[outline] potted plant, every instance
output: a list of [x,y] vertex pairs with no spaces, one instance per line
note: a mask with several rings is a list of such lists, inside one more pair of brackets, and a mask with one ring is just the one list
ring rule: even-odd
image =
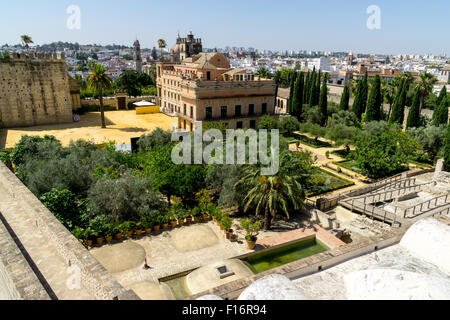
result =
[[175,228],[177,225],[178,224],[177,217],[174,211],[172,210],[169,216],[170,224],[172,228]]
[[122,224],[120,222],[116,222],[113,228],[116,241],[117,240],[121,240],[123,237],[123,233]]
[[142,225],[145,230],[145,232],[148,236],[151,233],[154,225],[153,219],[149,216],[145,216],[141,221]]
[[257,240],[257,236],[259,235],[259,231],[261,230],[262,225],[260,221],[258,221],[254,223],[249,219],[242,219],[240,222],[241,226],[246,232],[246,236],[247,246],[250,250],[254,250]]
[[191,214],[193,218],[193,221],[196,222],[200,222],[200,218],[202,215],[201,209],[198,207],[196,207],[191,210]]
[[135,232],[137,236],[141,236],[143,232],[143,225],[141,221],[138,221],[135,226]]
[[76,226],[72,231],[73,236],[77,239],[82,243],[83,243],[84,231],[84,229],[80,227]]
[[125,233],[128,238],[131,238],[133,236],[135,225],[135,223],[131,221],[127,221],[122,224],[122,229]]
[[92,247],[93,243],[92,237],[93,235],[93,230],[89,227],[85,229],[83,235],[84,242],[87,247]]
[[233,224],[232,220],[228,216],[224,216],[221,220],[222,231],[223,229],[227,237],[227,239],[231,239],[233,234],[232,226]]
[[104,230],[104,234],[107,245],[108,244],[112,242],[114,233],[114,226],[110,223],[109,223],[105,225]]
[[193,219],[192,215],[188,214],[187,213],[186,222],[187,224],[191,224],[193,220]]
[[185,210],[180,210],[177,214],[178,222],[180,226],[183,226],[188,215],[187,214]]
[[170,220],[168,215],[163,213],[158,218],[158,220],[163,230],[167,230],[169,227],[169,220]]
[[218,226],[220,226],[220,222],[223,217],[223,213],[218,209],[216,210],[215,210],[213,214],[214,218],[215,221]]

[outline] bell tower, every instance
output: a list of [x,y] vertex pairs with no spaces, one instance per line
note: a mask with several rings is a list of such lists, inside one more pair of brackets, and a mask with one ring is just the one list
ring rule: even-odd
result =
[[136,71],[142,73],[142,61],[140,44],[138,40],[136,40],[133,45],[134,47],[134,59],[136,67]]

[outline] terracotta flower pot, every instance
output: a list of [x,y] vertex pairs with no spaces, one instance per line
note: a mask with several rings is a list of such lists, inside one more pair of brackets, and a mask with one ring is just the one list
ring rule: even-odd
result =
[[136,234],[137,236],[141,236],[143,232],[143,230],[136,230]]
[[106,238],[106,243],[111,243],[113,239],[113,237],[111,236],[107,237]]
[[174,228],[177,226],[177,221],[171,221],[170,224],[171,222],[171,227]]
[[146,234],[150,234],[152,232],[152,228],[146,228],[145,231]]
[[207,215],[203,215],[203,221],[205,221],[205,222],[209,220],[209,216]]
[[253,250],[255,249],[256,245],[256,241],[248,241],[247,239],[247,245],[248,249]]
[[179,220],[179,225],[182,226],[186,223],[185,222],[184,220]]
[[160,229],[160,225],[155,225],[153,229],[155,230],[153,231],[159,231]]
[[91,240],[87,240],[85,241],[87,246],[90,247],[92,247],[93,243],[93,241]]
[[163,224],[162,227],[163,230],[167,230],[169,228],[169,224],[165,223],[167,224]]
[[104,238],[97,238],[96,241],[98,245],[102,245],[104,241]]
[[233,231],[228,231],[227,233],[226,231],[227,238],[228,240],[232,239],[233,235]]
[[119,233],[115,235],[115,239],[117,240],[121,240],[123,237],[122,233]]
[[186,220],[188,224],[192,223],[192,218],[187,218]]
[[127,232],[126,235],[129,239],[130,238],[133,236],[133,231],[129,231],[131,232]]

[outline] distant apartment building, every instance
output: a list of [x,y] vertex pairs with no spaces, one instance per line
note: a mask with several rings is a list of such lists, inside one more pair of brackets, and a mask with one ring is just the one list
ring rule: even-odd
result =
[[274,104],[275,84],[273,80],[266,80],[256,79],[253,73],[244,69],[231,69],[229,60],[222,54],[215,52],[209,53],[203,52],[184,59],[179,62],[158,62],[156,66],[157,77],[158,99],[162,112],[178,118],[178,129],[184,129],[188,131],[193,131],[198,123],[213,122],[225,122],[229,129],[252,128],[257,128],[258,121],[262,115],[274,114]]
[[331,69],[331,61],[329,58],[325,57],[321,57],[319,58],[311,58],[305,59],[307,60],[302,63],[302,68],[306,68],[310,70],[316,69],[317,70],[326,71],[330,71]]
[[438,78],[439,81],[444,83],[446,84],[450,84],[450,65],[447,65],[441,70],[439,75]]
[[383,79],[387,81],[387,82],[391,82],[395,77],[399,76],[403,73],[400,69],[390,68],[382,68],[380,69],[371,67],[370,65],[362,64],[358,64],[356,72],[349,72],[344,76],[348,79],[356,79],[356,80],[364,78],[366,71],[368,75],[368,78],[372,78],[378,75]]

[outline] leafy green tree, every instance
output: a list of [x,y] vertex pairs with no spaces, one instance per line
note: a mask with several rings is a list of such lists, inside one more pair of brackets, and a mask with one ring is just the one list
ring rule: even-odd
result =
[[291,74],[290,85],[289,99],[288,106],[288,113],[292,115],[293,113],[293,99],[295,92],[295,88],[297,76],[297,74],[296,72]]
[[25,47],[28,53],[29,56],[30,54],[30,47],[29,45],[34,43],[32,39],[29,35],[22,35],[21,38],[22,43]]
[[346,83],[344,87],[344,89],[343,93],[341,97],[340,106],[341,109],[345,111],[349,110],[350,94],[350,89],[348,84]]
[[367,72],[366,71],[364,78],[358,82],[355,99],[352,109],[352,110],[357,116],[360,121],[362,117],[362,116],[366,109],[367,104],[368,86],[368,82],[367,78],[368,78]]
[[321,90],[321,88],[322,74],[320,69],[318,73],[317,72],[316,82],[313,93],[312,101],[311,105],[315,106],[319,105],[320,96]]
[[442,99],[441,103],[438,108],[434,111],[433,116],[433,123],[435,126],[446,125],[447,125],[448,121],[448,107],[449,109],[448,103],[446,98],[445,98],[443,99]]
[[255,214],[264,216],[264,229],[269,230],[274,222],[279,213],[283,213],[289,218],[291,212],[299,211],[304,205],[306,184],[311,170],[313,161],[311,159],[310,154],[300,154],[289,152],[280,153],[280,170],[276,175],[270,176],[262,176],[259,167],[250,165],[245,167],[241,178],[234,186],[235,189],[243,187],[248,190],[242,204],[243,204],[244,212],[248,212],[250,209],[254,210]]
[[182,199],[183,202],[188,203],[195,198],[195,194],[200,190],[205,188],[206,169],[201,165],[177,165],[172,162],[172,150],[176,143],[170,143],[163,146],[157,146],[150,151],[144,165],[144,170],[146,174],[151,180],[155,188],[161,193],[166,196],[170,206],[172,196],[176,196]]
[[421,156],[419,153],[419,161],[424,162],[428,162],[432,164],[441,152],[443,146],[445,141],[446,130],[445,126],[441,126],[437,127],[432,125],[429,125],[425,127],[415,127],[407,129],[407,134],[418,141],[419,145],[422,147],[423,151],[426,155]]
[[450,172],[450,125],[448,125],[447,128],[445,143],[444,152],[444,169],[448,172]]
[[401,86],[398,91],[394,102],[391,116],[389,120],[390,123],[396,123],[402,125],[403,125],[404,117],[406,102],[406,81],[404,80],[403,79],[400,85]]
[[368,122],[381,120],[381,109],[383,100],[381,92],[381,80],[379,75],[376,75],[370,91],[370,95],[368,101],[366,112],[365,120]]
[[160,39],[156,42],[158,43],[158,47],[160,48],[161,52],[161,56],[160,58],[162,62],[163,59],[163,49],[167,47],[167,44],[165,40],[164,39]]
[[92,71],[91,75],[89,77],[89,85],[99,93],[100,107],[101,118],[102,128],[106,128],[106,124],[104,111],[103,96],[103,91],[111,89],[112,85],[112,81],[108,75],[107,76],[106,69],[101,65],[97,64]]
[[273,117],[268,115],[264,115],[266,116],[261,117],[259,122],[258,124],[258,128],[261,129],[271,130],[274,129],[279,129],[279,124],[277,120]]
[[269,79],[271,76],[270,72],[267,68],[263,67],[263,68],[258,69],[255,74],[257,76],[262,79]]
[[309,102],[309,98],[308,100],[310,89],[310,72],[308,71],[306,76],[304,88],[303,97],[303,104],[308,104]]
[[142,94],[142,90],[146,87],[153,85],[153,81],[151,79],[149,75],[132,70],[125,70],[120,76],[114,83],[115,88],[126,92],[130,96],[139,96]]
[[323,81],[320,94],[319,104],[319,108],[321,113],[322,119],[322,125],[325,126],[328,118],[328,109],[327,111],[328,105],[328,89],[327,84],[328,76],[326,73],[324,77],[323,76]]
[[53,189],[41,196],[40,200],[47,208],[68,230],[72,230],[76,226],[80,226],[82,223],[82,216],[80,210],[81,204],[76,198],[75,194],[68,190],[61,190]]
[[294,117],[290,116],[292,117],[285,117],[280,120],[279,125],[280,129],[285,132],[288,136],[292,136],[294,132],[298,131],[299,130],[300,122],[296,119],[298,118]]
[[171,142],[172,134],[170,131],[165,131],[160,128],[156,128],[151,134],[141,136],[139,140],[138,139],[138,144],[141,151],[145,151],[154,148],[158,146],[163,146],[166,144]]
[[416,88],[414,97],[413,102],[408,115],[406,128],[418,128],[420,125],[420,101],[421,93],[419,88]]
[[[356,164],[361,170],[364,175],[375,179],[388,176],[397,173],[406,167],[408,163],[408,159],[417,151],[419,147],[417,142],[410,137],[398,127],[391,126],[387,126],[383,122],[381,128],[377,122],[371,122],[372,128],[365,131],[358,140],[356,144],[356,148],[354,156]],[[376,128],[372,124],[377,124]]]
[[130,173],[126,173],[118,179],[112,179],[108,177],[102,177],[89,189],[89,199],[90,209],[93,216],[98,216],[106,214],[111,220],[118,221],[137,221],[143,216],[148,215],[151,211],[159,209],[163,206],[159,195],[152,190],[154,190],[150,180],[136,176]]
[[308,99],[308,103],[312,108],[312,106],[316,106],[316,104],[314,104],[315,98],[316,88],[317,78],[317,74],[314,67],[313,71],[310,78],[309,94]]

